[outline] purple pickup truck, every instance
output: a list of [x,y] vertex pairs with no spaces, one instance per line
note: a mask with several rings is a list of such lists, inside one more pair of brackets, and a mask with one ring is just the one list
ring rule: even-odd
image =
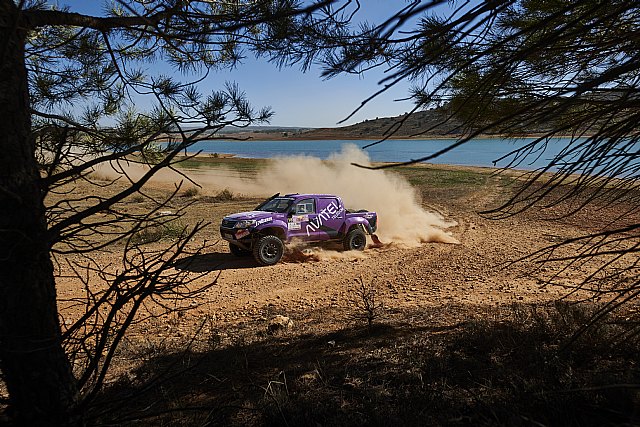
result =
[[252,255],[260,265],[272,265],[277,263],[283,255],[285,243],[295,239],[308,242],[331,241],[341,241],[345,250],[364,250],[366,243],[366,233],[372,235],[377,229],[377,214],[366,210],[352,211],[346,210],[340,197],[334,195],[318,194],[288,194],[283,196],[276,194],[262,203],[252,211],[233,214],[223,218],[220,229],[222,238],[229,242],[230,251],[237,256]]

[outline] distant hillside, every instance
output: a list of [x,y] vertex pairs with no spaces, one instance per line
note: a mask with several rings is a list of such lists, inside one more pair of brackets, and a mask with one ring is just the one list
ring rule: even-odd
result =
[[405,138],[423,136],[428,136],[452,137],[459,136],[462,132],[459,121],[451,119],[447,120],[445,114],[440,110],[421,111],[396,117],[377,118],[373,120],[367,120],[353,125],[341,127],[316,129],[303,132],[304,138],[315,139],[376,139],[393,132],[393,138]]
[[450,119],[443,124],[438,123],[445,121],[446,116],[438,110],[430,110],[417,112],[410,115],[406,114],[402,116],[379,118],[344,127],[309,129],[311,128],[293,127],[251,126],[244,128],[226,127],[216,134],[215,138],[224,139],[282,140],[297,140],[356,139],[380,139],[394,130],[393,138],[428,137],[455,137],[462,133],[459,122]]
[[314,128],[302,127],[293,127],[271,126],[252,126],[242,127],[226,126],[221,130],[220,129],[219,134],[234,134],[251,132],[266,133],[282,133],[289,132],[293,133],[307,131],[311,130]]
[[[311,129],[307,128],[253,126],[246,128],[226,128],[217,134],[216,138],[227,139],[282,140],[294,140],[367,139],[381,139],[388,135],[395,139],[424,138],[455,138],[466,132],[460,121],[450,117],[445,108],[440,108],[392,117],[377,118],[373,120],[367,120],[353,125],[340,127]],[[542,133],[549,129],[549,125],[541,125],[534,128],[522,129],[521,135],[533,135]]]

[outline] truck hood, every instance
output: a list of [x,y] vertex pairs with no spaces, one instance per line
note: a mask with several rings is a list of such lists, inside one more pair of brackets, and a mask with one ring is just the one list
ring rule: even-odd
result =
[[269,217],[278,217],[284,214],[279,213],[260,211],[247,211],[249,212],[244,212],[232,214],[225,217],[225,219],[236,220],[258,220]]

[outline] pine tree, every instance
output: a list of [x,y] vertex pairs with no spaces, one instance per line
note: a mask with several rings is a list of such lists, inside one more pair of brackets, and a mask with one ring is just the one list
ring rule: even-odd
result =
[[[10,414],[18,425],[83,425],[83,414],[101,386],[114,353],[145,300],[155,296],[188,298],[198,291],[184,287],[190,278],[166,271],[201,225],[183,232],[179,240],[161,253],[143,254],[132,239],[146,227],[166,225],[167,218],[152,215],[168,201],[152,199],[156,206],[141,216],[118,209],[118,203],[140,191],[153,174],[176,163],[176,155],[227,125],[243,126],[268,120],[272,113],[269,109],[253,110],[242,91],[232,84],[213,94],[200,94],[197,84],[213,68],[235,66],[247,50],[281,64],[300,63],[307,68],[323,45],[328,46],[346,20],[342,11],[331,9],[331,1],[309,2],[260,0],[250,1],[131,0],[114,2],[101,16],[91,16],[49,6],[43,1],[0,0],[0,369],[9,393]],[[105,287],[88,296],[85,316],[62,329],[58,315],[53,257],[70,252],[86,257],[84,267],[105,278]],[[97,165],[108,163],[116,166],[124,161],[145,164],[149,170],[139,179],[132,178],[129,186],[109,196],[76,197],[68,189],[77,179],[96,183],[90,174]],[[108,243],[124,242],[124,270],[109,276],[92,263],[91,253],[106,245],[94,236],[109,236]],[[153,61],[164,61],[186,76],[187,82],[145,71]],[[154,98],[156,104],[144,112],[134,107],[143,96]],[[47,204],[48,195],[67,187],[63,202]]]

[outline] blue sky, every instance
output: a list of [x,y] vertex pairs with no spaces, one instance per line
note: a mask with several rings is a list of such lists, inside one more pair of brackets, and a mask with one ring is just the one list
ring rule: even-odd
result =
[[[248,58],[245,64],[230,72],[217,72],[209,80],[219,79],[220,84],[226,80],[237,82],[255,106],[270,105],[276,114],[270,123],[274,125],[287,126],[332,127],[345,118],[360,105],[362,101],[379,89],[378,83],[382,73],[370,73],[361,76],[345,75],[323,80],[320,76],[321,70],[315,67],[303,74],[297,69],[288,68],[279,70],[272,64]],[[367,106],[342,125],[356,123],[367,119],[400,115],[410,110],[413,105],[410,101],[398,102],[393,100],[406,96],[409,84],[403,84],[369,102]]]
[[[223,88],[226,82],[236,82],[256,108],[270,106],[275,114],[270,124],[276,126],[332,127],[345,118],[367,98],[379,89],[379,80],[383,77],[382,69],[362,75],[344,75],[324,81],[320,76],[321,71],[319,67],[314,67],[303,74],[298,67],[280,69],[262,59],[256,60],[251,52],[246,52],[247,58],[236,69],[213,71],[199,87],[205,92]],[[391,90],[369,102],[366,106],[343,125],[355,123],[368,119],[401,115],[410,110],[414,105],[408,101],[395,101],[408,95],[409,82],[404,82]],[[407,3],[403,0],[363,0],[359,19],[364,19],[375,22],[387,17]],[[104,1],[59,0],[51,3],[68,6],[75,12],[96,15],[101,14]]]

